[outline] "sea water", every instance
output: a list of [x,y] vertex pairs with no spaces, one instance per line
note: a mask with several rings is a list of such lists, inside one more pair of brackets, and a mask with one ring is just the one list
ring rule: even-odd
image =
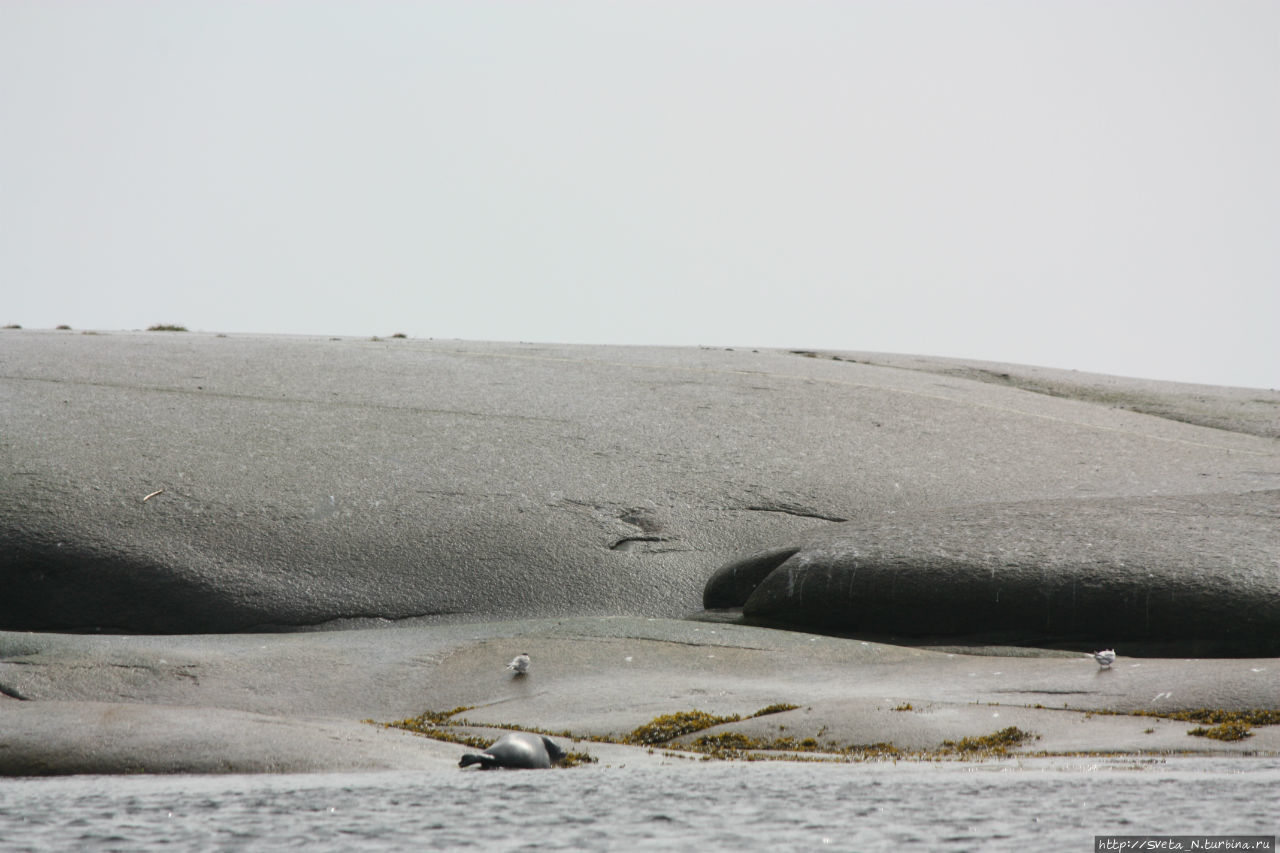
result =
[[594,766],[552,771],[479,771],[259,776],[79,777],[0,780],[0,851],[135,850],[480,850],[1046,850],[1089,851],[1095,835],[1275,835],[1280,818],[1280,758],[1171,758],[1148,760],[1008,760],[980,763],[817,764],[689,762],[643,767]]

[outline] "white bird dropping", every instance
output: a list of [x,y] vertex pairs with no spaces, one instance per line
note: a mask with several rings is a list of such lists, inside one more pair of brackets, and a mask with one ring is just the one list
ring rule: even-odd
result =
[[507,670],[513,670],[516,675],[523,675],[527,673],[530,665],[530,656],[526,653],[522,652],[514,658],[507,666]]
[[1108,649],[1093,653],[1093,657],[1102,668],[1109,668],[1116,658],[1116,652],[1112,649]]

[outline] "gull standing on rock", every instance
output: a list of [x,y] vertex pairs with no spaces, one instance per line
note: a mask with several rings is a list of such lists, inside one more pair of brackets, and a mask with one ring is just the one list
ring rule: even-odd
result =
[[507,666],[507,670],[513,670],[516,675],[523,675],[527,673],[530,665],[530,658],[527,653],[523,652],[514,658]]
[[1109,668],[1116,658],[1116,652],[1112,649],[1108,649],[1093,653],[1093,657],[1102,668]]

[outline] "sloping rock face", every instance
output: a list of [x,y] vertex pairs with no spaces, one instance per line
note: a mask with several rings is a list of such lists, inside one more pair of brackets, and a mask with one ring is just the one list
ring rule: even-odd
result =
[[1013,387],[1032,392],[1096,403],[1192,424],[1280,439],[1280,390],[1218,386],[1137,379],[1034,366],[938,357],[875,353],[815,353],[813,357],[828,358],[964,378]]
[[12,703],[4,708],[6,728],[0,736],[0,777],[84,774],[167,774],[354,772],[440,768],[455,765],[460,748],[403,733],[380,729],[352,720],[302,720],[215,708],[179,707],[128,702],[74,701]]
[[1280,443],[1267,437],[1204,427],[965,378],[772,351],[564,346],[152,333],[77,334],[4,329],[0,341],[0,629],[180,633],[380,623],[389,620],[620,614],[679,618],[699,609],[705,579],[729,559],[789,542],[842,521],[874,524],[910,513],[987,503],[1255,491],[1280,488]]
[[876,522],[833,525],[793,546],[773,549],[723,566],[709,581],[703,595],[708,607],[741,607],[750,620],[812,630],[936,637],[962,637],[1034,645],[1061,643],[1098,647],[1153,648],[1187,654],[1275,655],[1280,652],[1280,490],[1244,494],[1007,503],[914,513]]

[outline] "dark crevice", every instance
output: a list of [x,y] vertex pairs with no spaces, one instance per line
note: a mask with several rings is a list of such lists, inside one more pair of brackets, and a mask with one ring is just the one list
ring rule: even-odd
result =
[[348,623],[393,623],[415,620],[448,620],[459,617],[468,617],[473,611],[463,610],[437,610],[418,613],[394,615],[371,613],[347,613],[330,616],[314,622],[278,623],[261,623],[247,628],[228,631],[221,633],[299,633],[348,627]]
[[22,692],[15,688],[0,682],[0,694],[17,700],[26,701],[29,699]]
[[809,518],[837,523],[848,521],[848,518],[828,515],[807,509],[782,505],[752,505],[744,508],[748,511],[780,513],[802,518]]
[[[714,649],[739,649],[753,651],[773,651],[768,647],[757,647],[739,644],[731,641],[715,642],[710,640],[700,641],[688,641],[669,638],[663,638],[628,636],[621,639],[630,639],[656,643]],[[564,634],[565,638],[597,643],[600,637]]]
[[642,547],[642,543],[654,543],[667,541],[666,537],[655,535],[640,535],[642,536],[625,537],[618,540],[609,546],[610,550],[619,551],[630,551]]
[[1080,695],[1095,694],[1102,691],[1076,690],[1036,689],[1004,689],[1002,690],[994,690],[993,693],[1028,695]]
[[687,552],[695,549],[675,539],[669,537],[657,535],[646,535],[642,536],[621,538],[609,546],[610,550],[622,553],[633,552],[647,554],[659,554],[664,553]]
[[755,589],[773,571],[801,550],[799,547],[784,547],[763,551],[731,562],[718,569],[708,581],[704,589],[703,604],[705,610],[718,610],[742,607]]

